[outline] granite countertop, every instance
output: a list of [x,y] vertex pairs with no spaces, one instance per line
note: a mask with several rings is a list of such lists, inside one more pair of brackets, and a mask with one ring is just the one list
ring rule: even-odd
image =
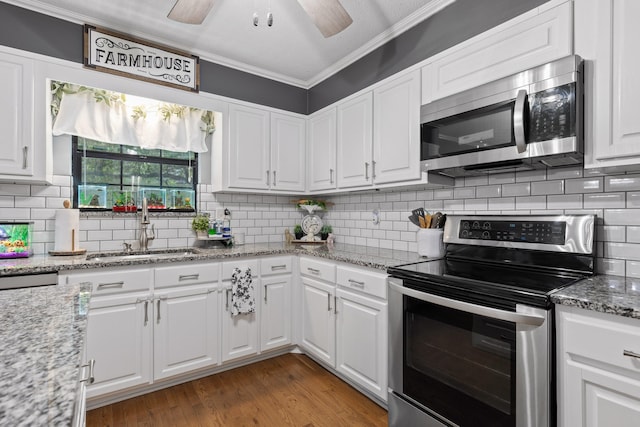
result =
[[640,319],[640,279],[620,276],[598,275],[583,280],[566,288],[558,290],[551,295],[551,300],[556,304],[576,307],[599,312]]
[[[403,264],[427,260],[413,252],[374,248],[354,245],[337,244],[332,247],[325,245],[313,245],[274,243],[265,243],[261,244],[248,244],[229,247],[209,248],[186,248],[170,249],[177,256],[164,255],[159,259],[121,259],[117,260],[91,259],[96,254],[91,254],[75,256],[53,256],[37,255],[33,257],[0,261],[0,277],[4,276],[45,273],[69,270],[84,269],[178,262],[213,260],[221,260],[240,257],[277,255],[281,254],[306,255],[318,257],[386,271],[387,267]],[[196,250],[193,254],[184,255],[185,250]]]
[[90,285],[70,285],[66,286],[47,286],[0,291],[0,298],[0,402],[0,426],[71,425],[79,382],[79,370],[86,331]]

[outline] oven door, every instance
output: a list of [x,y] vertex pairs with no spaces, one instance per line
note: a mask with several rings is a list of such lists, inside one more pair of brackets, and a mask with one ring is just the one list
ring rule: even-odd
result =
[[515,312],[460,301],[426,293],[399,279],[389,278],[389,389],[389,425],[525,427],[549,426],[550,361],[551,353],[548,314],[546,310],[518,305]]

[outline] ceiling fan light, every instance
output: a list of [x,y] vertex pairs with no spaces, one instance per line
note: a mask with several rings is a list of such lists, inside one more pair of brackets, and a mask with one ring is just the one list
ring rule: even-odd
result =
[[202,23],[212,8],[215,0],[177,0],[167,17],[172,20],[183,23],[198,25]]
[[347,28],[353,21],[351,17],[338,0],[297,0],[301,6],[313,21],[314,25],[318,28],[325,38],[331,37]]

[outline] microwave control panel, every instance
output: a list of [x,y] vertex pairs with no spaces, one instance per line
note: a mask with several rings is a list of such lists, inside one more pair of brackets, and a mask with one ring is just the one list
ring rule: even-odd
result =
[[459,238],[466,239],[481,240],[508,241],[545,244],[561,245],[565,244],[566,226],[566,222],[542,221],[500,221],[464,220],[460,222]]

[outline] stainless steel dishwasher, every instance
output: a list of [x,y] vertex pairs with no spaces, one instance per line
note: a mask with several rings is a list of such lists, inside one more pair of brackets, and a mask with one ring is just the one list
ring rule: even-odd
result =
[[0,277],[0,290],[30,287],[52,285],[57,285],[57,273],[44,273],[42,274],[16,275],[14,276],[4,276]]

